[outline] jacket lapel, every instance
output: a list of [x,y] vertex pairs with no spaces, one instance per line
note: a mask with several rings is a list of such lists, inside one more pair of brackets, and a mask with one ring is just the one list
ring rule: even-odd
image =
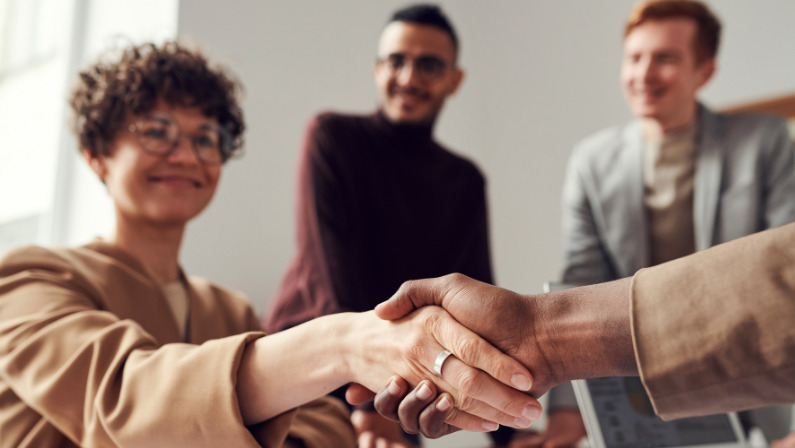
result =
[[721,120],[699,103],[698,110],[697,159],[695,163],[693,209],[696,251],[700,251],[710,247],[713,243],[720,188],[723,160],[723,155],[721,151],[721,140],[723,132]]
[[650,262],[650,254],[647,219],[643,203],[644,186],[643,181],[643,142],[641,128],[638,121],[633,121],[625,128],[624,135],[625,146],[624,151],[619,160],[620,165],[616,167],[619,178],[624,179],[628,183],[621,188],[626,194],[620,195],[624,203],[617,207],[615,217],[619,221],[614,223],[614,230],[622,232],[617,242],[619,246],[617,261],[621,277],[633,275],[637,270],[648,266]]

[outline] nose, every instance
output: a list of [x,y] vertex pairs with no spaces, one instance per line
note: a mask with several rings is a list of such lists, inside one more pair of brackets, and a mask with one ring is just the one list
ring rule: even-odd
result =
[[194,164],[199,164],[200,162],[194,149],[192,141],[190,136],[181,135],[176,140],[174,149],[168,156],[167,160],[172,163],[177,163],[189,165]]
[[418,81],[418,75],[417,70],[413,62],[406,62],[400,69],[397,74],[396,78],[399,85],[404,86],[410,85]]
[[636,67],[636,75],[638,79],[647,82],[653,80],[656,75],[656,66],[651,58],[642,58],[638,63]]

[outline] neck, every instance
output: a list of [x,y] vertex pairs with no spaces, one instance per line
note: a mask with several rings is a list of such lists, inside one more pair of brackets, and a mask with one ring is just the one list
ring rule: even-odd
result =
[[376,115],[377,119],[381,124],[381,127],[385,129],[393,138],[399,141],[431,140],[435,121],[435,118],[429,122],[406,123],[402,122],[393,122],[380,108]]
[[160,224],[156,225],[143,221],[130,222],[117,214],[115,234],[110,238],[110,242],[136,258],[144,267],[147,272],[161,285],[179,280],[179,263],[178,259],[181,243],[185,228],[185,224],[164,225]]
[[641,118],[642,127],[644,139],[648,141],[654,141],[661,140],[669,135],[678,133],[691,127],[695,124],[697,107],[695,102],[692,107],[688,108],[687,113],[673,119],[667,120],[662,120],[654,118]]

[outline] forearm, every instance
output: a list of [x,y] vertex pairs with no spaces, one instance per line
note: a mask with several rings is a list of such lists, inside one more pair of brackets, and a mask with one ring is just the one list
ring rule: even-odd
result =
[[[611,376],[626,376],[637,375],[631,334],[629,296],[630,292],[630,278],[616,281],[529,297],[529,310],[535,326],[535,341],[527,341],[526,358],[537,363],[537,356],[533,352],[537,348],[544,358],[556,383],[574,379]],[[532,370],[534,364],[525,364]]]
[[353,314],[346,313],[322,317],[292,328],[257,340],[248,345],[242,357],[237,376],[237,396],[244,422],[248,425],[266,420],[327,394],[351,380],[344,350],[351,345],[346,340]]

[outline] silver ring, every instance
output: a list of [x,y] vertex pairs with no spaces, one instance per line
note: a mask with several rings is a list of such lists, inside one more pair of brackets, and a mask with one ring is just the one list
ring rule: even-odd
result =
[[448,350],[443,350],[436,358],[434,364],[434,370],[437,375],[441,377],[442,375],[442,368],[444,364],[447,359],[451,354]]

